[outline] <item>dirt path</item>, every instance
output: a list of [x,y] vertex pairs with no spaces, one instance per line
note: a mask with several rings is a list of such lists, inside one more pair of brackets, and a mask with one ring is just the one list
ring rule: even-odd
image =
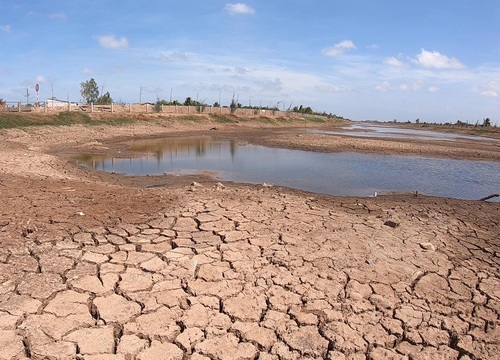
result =
[[[214,127],[211,123],[193,125],[171,124],[147,124],[116,128],[45,128],[2,132],[0,140],[0,359],[297,359],[301,358],[354,359],[472,359],[495,358],[500,352],[500,204],[407,195],[358,199],[315,195],[273,187],[221,184],[204,177],[130,178],[82,171],[54,153],[83,149],[98,152],[114,151],[116,145],[109,139],[133,135],[149,136],[164,132],[202,132]],[[251,127],[220,127],[220,134],[248,140],[280,138],[288,146],[312,146],[320,139],[284,134],[278,129],[260,129],[261,124]]]

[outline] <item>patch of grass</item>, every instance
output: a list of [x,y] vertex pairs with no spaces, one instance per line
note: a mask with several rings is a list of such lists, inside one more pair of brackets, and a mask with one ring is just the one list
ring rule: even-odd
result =
[[114,116],[105,119],[99,120],[98,121],[92,120],[92,122],[88,125],[103,125],[103,124],[111,126],[118,126],[130,124],[131,124],[137,121],[133,118],[121,116]]
[[20,115],[16,114],[11,114],[7,113],[5,114],[0,114],[0,129],[6,129],[27,126],[26,123],[27,123],[24,117]]
[[214,121],[220,123],[233,123],[238,121],[238,120],[231,116],[216,114],[210,114],[210,118]]
[[190,115],[183,115],[175,118],[177,119],[175,120],[184,121],[200,122],[202,121],[206,119],[206,118],[202,116]]
[[321,117],[308,117],[306,118],[307,122],[320,123],[325,123],[326,121],[326,119]]
[[78,112],[62,112],[56,115],[36,114],[22,114],[0,113],[0,129],[6,129],[23,127],[44,126],[71,126],[77,124],[90,126],[97,125],[105,125],[118,126],[134,122],[133,118],[117,116],[111,116],[99,119],[92,119],[89,115]]
[[289,122],[290,120],[289,118],[281,117],[277,117],[276,120],[276,122],[284,123],[285,122]]
[[480,134],[490,133],[494,132],[487,128],[479,128],[477,129],[471,129],[471,133],[478,133]]
[[81,124],[90,125],[92,122],[92,120],[87,114],[75,112],[61,112],[54,118],[53,122],[49,124],[44,125],[65,126],[69,126],[75,124]]

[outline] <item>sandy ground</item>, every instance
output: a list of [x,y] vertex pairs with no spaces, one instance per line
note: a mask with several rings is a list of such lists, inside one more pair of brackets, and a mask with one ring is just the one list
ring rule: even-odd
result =
[[127,151],[115,140],[133,136],[156,136],[162,134],[207,134],[270,145],[324,151],[353,151],[421,154],[479,159],[500,160],[499,145],[492,143],[472,147],[468,142],[449,144],[348,138],[306,134],[297,126],[293,131],[259,122],[226,126],[207,122],[186,124],[170,121],[111,127],[29,128],[0,132],[0,359],[321,359],[494,359],[500,354],[500,204],[408,195],[350,198],[317,195],[275,187],[219,183],[207,177],[134,177],[87,172],[68,161],[67,155],[76,152],[112,153]]

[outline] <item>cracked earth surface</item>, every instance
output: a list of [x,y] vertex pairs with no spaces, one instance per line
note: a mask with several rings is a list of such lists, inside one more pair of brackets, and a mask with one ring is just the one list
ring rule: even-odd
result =
[[[26,161],[28,154],[39,169],[16,173],[0,171],[0,359],[409,359],[492,359],[500,355],[500,241],[499,236],[500,208],[499,204],[405,195],[361,199],[314,195],[269,186],[251,186],[182,179],[168,187],[141,187],[110,179],[97,179],[48,154],[4,145],[2,152]],[[5,170],[9,161],[2,157]]]

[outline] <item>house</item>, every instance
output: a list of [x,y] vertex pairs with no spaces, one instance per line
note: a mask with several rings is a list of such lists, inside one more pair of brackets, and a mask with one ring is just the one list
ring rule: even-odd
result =
[[75,106],[79,105],[78,104],[74,102],[70,102],[62,100],[59,100],[55,98],[50,98],[52,99],[47,99],[46,104],[47,107],[68,107],[68,105]]

